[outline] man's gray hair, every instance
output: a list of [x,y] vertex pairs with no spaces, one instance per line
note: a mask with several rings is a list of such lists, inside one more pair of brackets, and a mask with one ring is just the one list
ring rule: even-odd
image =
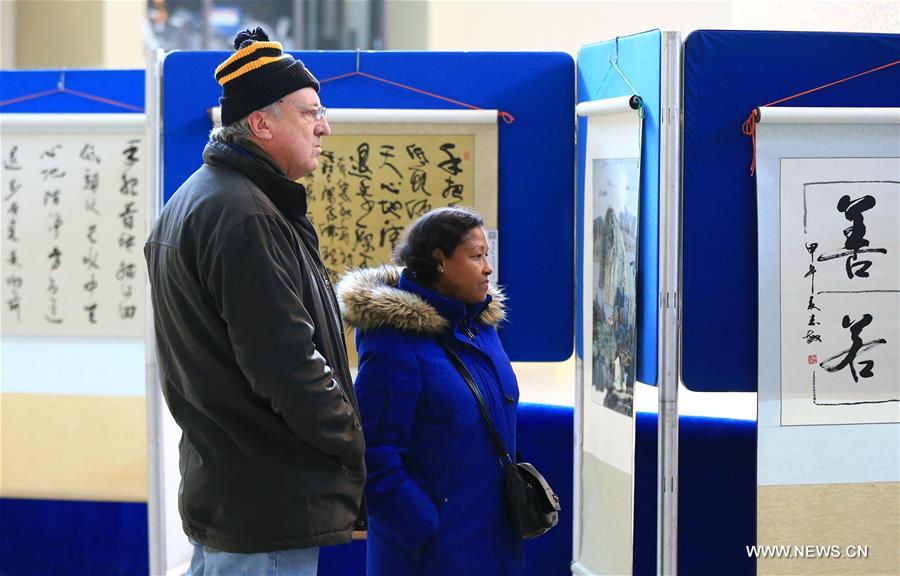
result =
[[[249,115],[227,126],[221,126],[213,129],[210,133],[210,140],[218,140],[236,144],[249,140],[253,135],[248,122]],[[280,110],[276,105],[281,101],[275,101],[257,110],[270,113],[277,117],[280,117]]]

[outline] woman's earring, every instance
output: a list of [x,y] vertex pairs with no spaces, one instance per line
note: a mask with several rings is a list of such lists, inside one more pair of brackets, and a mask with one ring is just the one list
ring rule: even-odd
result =
[[444,269],[442,264],[440,264],[439,263],[438,268],[439,273],[444,273]]

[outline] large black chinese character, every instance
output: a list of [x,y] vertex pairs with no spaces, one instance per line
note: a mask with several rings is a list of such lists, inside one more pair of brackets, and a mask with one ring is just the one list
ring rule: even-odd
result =
[[131,166],[138,162],[137,153],[138,150],[136,145],[140,140],[129,140],[128,145],[122,152],[126,166]]
[[822,368],[829,372],[837,372],[848,366],[854,382],[858,382],[859,377],[868,378],[874,376],[873,369],[875,362],[871,360],[862,360],[858,362],[863,368],[857,373],[855,364],[857,355],[881,344],[887,343],[885,339],[877,339],[864,343],[860,334],[864,328],[872,323],[873,317],[869,314],[864,314],[858,321],[852,321],[848,315],[844,315],[842,321],[842,327],[850,330],[851,340],[851,347],[829,358],[820,364]]
[[134,263],[120,262],[120,266],[115,275],[116,279],[120,281],[127,279],[134,279],[136,274],[136,267]]
[[4,159],[3,163],[5,170],[21,170],[21,165],[19,165],[17,155],[18,149],[18,145],[12,147],[9,153],[8,158]]
[[127,173],[123,173],[121,177],[122,183],[119,190],[122,195],[131,196],[137,196],[138,194],[136,188],[138,183],[138,179],[133,177],[128,177]]
[[97,323],[96,317],[96,313],[98,306],[97,302],[84,306],[84,310],[87,312],[88,318],[89,323],[93,324]]
[[453,200],[452,205],[455,205],[463,200],[463,193],[464,185],[454,182],[452,178],[448,177],[445,181],[447,185],[442,192],[442,197],[446,199],[451,197]]
[[51,263],[51,270],[54,270],[60,267],[61,263],[61,259],[62,253],[58,247],[54,246],[51,252],[47,256]]
[[133,229],[134,225],[134,216],[137,212],[134,208],[134,202],[128,202],[123,209],[118,215],[121,220],[124,227],[128,229]]
[[22,185],[14,178],[10,180],[9,193],[3,197],[3,201],[8,201],[21,189]]
[[58,144],[46,150],[40,154],[39,158],[42,159],[48,157],[55,158],[58,150],[63,146]]
[[429,163],[424,151],[421,147],[414,143],[407,146],[406,149],[407,153],[411,159],[417,161],[417,167],[421,168]]
[[845,267],[848,278],[861,277],[865,278],[870,275],[868,271],[872,264],[871,260],[859,260],[859,255],[863,253],[887,253],[885,248],[866,248],[871,244],[865,236],[867,230],[862,213],[876,206],[876,199],[868,194],[856,199],[851,199],[849,195],[842,195],[837,204],[837,210],[843,213],[846,218],[852,225],[842,231],[845,238],[844,247],[846,251],[817,257],[819,261],[825,261],[846,256]]
[[84,185],[83,189],[91,192],[92,193],[96,193],[99,187],[99,172],[93,172],[89,170],[86,170],[84,176]]
[[45,182],[49,178],[59,179],[65,177],[66,172],[56,167],[45,169],[40,170]]
[[455,149],[455,145],[451,143],[445,143],[440,146],[440,150],[444,152],[449,158],[437,164],[439,167],[453,176],[459,175],[462,171],[460,166],[462,159],[451,152]]
[[392,145],[381,145],[379,154],[381,155],[383,159],[380,168],[387,167],[391,169],[396,175],[402,179],[402,174],[390,160],[396,157],[394,151],[395,147]]
[[100,158],[97,156],[96,151],[94,145],[90,143],[86,143],[79,154],[79,157],[84,160],[100,164],[101,162]]
[[[371,178],[371,170],[368,166],[369,144],[363,141],[357,148],[357,157],[351,157],[351,170],[350,175],[353,176],[369,179]],[[339,168],[341,167],[339,163]]]

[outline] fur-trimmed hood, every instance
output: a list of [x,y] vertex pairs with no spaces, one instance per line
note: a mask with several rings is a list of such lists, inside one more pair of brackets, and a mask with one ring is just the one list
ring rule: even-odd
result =
[[[349,326],[363,330],[390,327],[400,330],[429,334],[439,334],[449,326],[449,322],[429,303],[418,295],[398,288],[402,269],[395,266],[385,265],[377,268],[363,268],[348,272],[337,285],[337,294],[344,322]],[[505,319],[504,296],[501,287],[491,284],[489,290],[490,302],[477,318],[481,323],[491,326],[496,326]]]

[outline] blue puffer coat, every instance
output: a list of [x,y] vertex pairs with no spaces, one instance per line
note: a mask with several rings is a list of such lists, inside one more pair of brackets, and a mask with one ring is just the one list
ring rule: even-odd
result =
[[442,296],[417,284],[410,274],[393,266],[349,272],[337,289],[345,322],[356,327],[360,364],[355,385],[365,432],[367,476],[366,492],[369,518],[367,576],[428,575],[519,575],[524,569],[522,546],[504,511],[501,462],[473,395],[436,340],[443,337],[462,358],[479,387],[496,428],[504,440],[508,451],[514,455],[518,385],[495,328],[504,317],[501,293],[495,288],[483,303],[471,306]]

